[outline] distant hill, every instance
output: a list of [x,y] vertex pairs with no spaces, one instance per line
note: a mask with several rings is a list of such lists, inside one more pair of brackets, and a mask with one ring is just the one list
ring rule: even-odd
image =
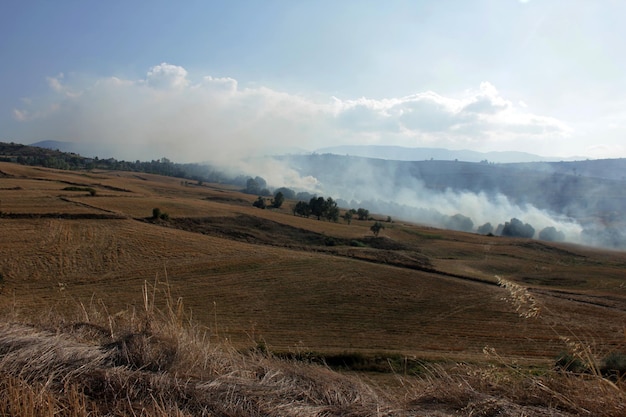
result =
[[500,163],[542,162],[586,159],[583,157],[568,158],[546,157],[528,153],[512,151],[496,152],[481,152],[469,150],[452,150],[441,148],[414,148],[395,146],[371,145],[337,146],[318,149],[315,153],[328,153],[340,155],[345,155],[403,161],[418,161],[431,160],[477,162],[485,161]]
[[[626,159],[594,161],[514,163],[483,163],[442,160],[402,161],[329,154],[322,154],[286,156],[280,159],[303,176],[314,177],[325,194],[344,200],[340,203],[348,207],[359,205],[378,211],[440,227],[454,228],[452,217],[457,213],[470,218],[474,224],[472,229],[489,221],[494,227],[518,216],[540,229],[550,226],[572,229],[571,240],[599,246],[626,248]],[[583,229],[583,234],[573,229]]]
[[80,147],[76,143],[64,141],[48,140],[44,140],[29,144],[29,146],[38,147],[53,150],[58,150],[64,152],[69,152],[80,153],[76,150]]
[[48,140],[42,140],[28,145],[30,146],[37,147],[64,152],[78,154],[87,157],[91,157],[108,158],[113,154],[103,146],[99,147],[82,143],[66,141]]

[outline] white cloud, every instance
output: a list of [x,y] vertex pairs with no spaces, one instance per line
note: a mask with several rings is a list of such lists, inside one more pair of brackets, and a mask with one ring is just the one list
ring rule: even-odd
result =
[[211,89],[215,91],[220,91],[232,93],[236,92],[238,87],[238,82],[234,79],[229,77],[223,78],[214,78],[210,76],[204,76],[203,79],[202,87]]
[[15,109],[14,108],[12,113],[14,118],[15,119],[21,122],[27,121],[29,119],[29,115],[27,111],[25,110]]
[[63,92],[64,88],[61,82],[61,81],[64,77],[64,73],[60,73],[58,76],[54,77],[48,77],[46,78],[49,86],[55,91],[59,92]]
[[149,85],[158,88],[174,88],[181,89],[188,86],[189,82],[187,79],[187,72],[183,67],[169,64],[164,62],[153,67],[148,71],[146,81]]
[[261,87],[241,88],[235,78],[204,76],[194,83],[183,66],[162,63],[149,69],[144,79],[138,81],[111,77],[95,80],[87,87],[76,85],[61,74],[48,78],[52,96],[23,102],[22,107],[13,111],[13,118],[21,123],[22,132],[36,140],[41,137],[90,142],[102,148],[108,147],[114,156],[127,159],[147,159],[165,156],[176,161],[228,160],[246,154],[256,155],[288,148],[314,149],[337,144],[392,144],[406,146],[474,147],[489,150],[502,146],[525,147],[530,152],[537,143],[555,143],[570,134],[571,130],[565,123],[549,117],[532,114],[528,109],[506,100],[494,86],[484,81],[477,90],[466,91],[459,97],[451,97],[428,91],[402,97],[344,100],[335,97],[322,101]]

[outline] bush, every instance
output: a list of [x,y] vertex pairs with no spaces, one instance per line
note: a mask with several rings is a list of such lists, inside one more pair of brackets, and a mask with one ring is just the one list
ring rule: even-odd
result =
[[615,352],[609,355],[604,359],[602,364],[600,368],[601,373],[606,377],[619,378],[626,376],[626,354]]
[[69,186],[62,189],[65,191],[83,191],[87,192],[92,196],[96,196],[97,192],[94,188],[90,187]]
[[160,210],[160,208],[153,208],[152,215],[152,219],[156,220],[158,219],[165,220],[165,221],[169,220],[169,214]]
[[580,358],[567,352],[562,352],[557,358],[555,364],[555,369],[576,373],[585,373],[589,372],[589,368],[587,364],[583,362]]
[[324,241],[325,246],[335,246],[338,244],[337,240],[331,237],[326,237]]
[[267,205],[265,200],[264,197],[260,196],[251,204],[255,207],[262,209],[265,209]]

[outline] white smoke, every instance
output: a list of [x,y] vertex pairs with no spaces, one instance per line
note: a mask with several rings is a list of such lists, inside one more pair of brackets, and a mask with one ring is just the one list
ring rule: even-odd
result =
[[246,87],[233,78],[191,74],[183,67],[165,62],[151,67],[140,80],[109,77],[86,81],[84,77],[71,73],[48,77],[49,93],[39,97],[25,97],[13,111],[14,121],[7,133],[20,142],[29,143],[45,139],[75,142],[104,155],[128,160],[168,158],[177,162],[213,161],[228,165],[242,157],[257,156],[288,149],[311,150],[338,144],[393,144],[401,146],[427,146],[434,143],[441,147],[482,149],[503,147],[535,151],[546,144],[561,146],[572,131],[565,123],[550,117],[534,114],[527,108],[508,100],[489,82],[482,82],[478,89],[465,91],[458,97],[449,97],[430,91],[382,99],[361,98],[357,99],[297,95],[261,86]]

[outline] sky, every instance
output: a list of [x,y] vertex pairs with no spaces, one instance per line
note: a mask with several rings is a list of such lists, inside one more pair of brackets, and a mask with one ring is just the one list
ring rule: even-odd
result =
[[497,151],[514,150],[555,157],[611,158],[626,157],[626,24],[626,2],[619,0],[390,0],[385,2],[364,0],[164,1],[3,1],[0,6],[0,140],[27,144],[43,140],[71,141],[101,149],[115,157],[129,160],[167,157],[177,162],[223,161],[244,154],[309,151],[328,146],[364,144]]

